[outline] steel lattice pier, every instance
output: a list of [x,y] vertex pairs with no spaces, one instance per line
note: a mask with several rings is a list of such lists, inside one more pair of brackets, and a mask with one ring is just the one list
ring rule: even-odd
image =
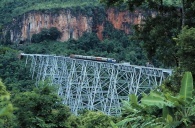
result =
[[93,61],[87,60],[75,59],[67,57],[51,55],[31,54],[23,54],[22,52],[21,56],[26,56],[26,64],[31,62],[31,68],[32,78],[37,80],[36,81],[37,86],[40,81],[50,80],[51,85],[56,85],[58,88],[58,95],[63,98],[63,103],[69,106],[72,112],[76,114],[81,110],[85,109],[90,110],[96,110],[101,111],[109,115],[119,115],[121,112],[121,100],[128,100],[128,95],[133,93],[139,95],[144,92],[147,92],[156,86],[160,85],[164,79],[171,75],[172,71],[171,69],[152,68],[143,66],[129,65],[129,66],[118,63],[110,63]]

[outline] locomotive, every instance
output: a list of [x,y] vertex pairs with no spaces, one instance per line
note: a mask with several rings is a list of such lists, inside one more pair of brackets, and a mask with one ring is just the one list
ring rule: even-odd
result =
[[72,54],[71,53],[70,58],[81,59],[88,60],[99,61],[103,62],[116,63],[116,60],[112,58],[98,57],[93,56],[89,56],[77,55]]

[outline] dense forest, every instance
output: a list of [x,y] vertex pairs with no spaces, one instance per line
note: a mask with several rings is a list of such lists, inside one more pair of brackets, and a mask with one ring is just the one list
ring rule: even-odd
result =
[[[195,74],[195,0],[113,0],[44,0],[40,1],[36,0],[1,0],[0,3],[0,97],[0,127],[5,128],[110,128],[149,128],[153,127],[158,128],[168,128],[195,127],[195,94],[193,80]],[[141,97],[130,95],[130,101],[123,101],[122,115],[115,117],[106,115],[101,112],[84,110],[77,116],[71,113],[70,109],[65,105],[61,103],[62,99],[57,95],[55,87],[51,86],[47,82],[41,83],[39,87],[35,87],[35,81],[31,79],[31,74],[28,65],[25,67],[25,60],[18,58],[19,52],[41,54],[53,54],[67,56],[71,54],[92,55],[115,58],[119,62],[127,62],[138,65],[145,65],[146,62],[150,62],[156,67],[169,68],[174,69],[173,74],[170,78],[163,82],[161,86],[153,89],[149,94],[145,94]],[[97,7],[104,8],[112,7],[132,11],[136,9],[149,10],[156,12],[156,16],[149,16],[144,19],[144,24],[141,24],[133,26],[133,34],[130,35],[121,30],[115,29],[111,23],[107,23],[103,31],[104,40],[100,40],[96,33],[85,32],[78,40],[70,39],[68,41],[60,42],[57,40],[61,34],[59,30],[53,27],[49,29],[42,29],[41,32],[33,35],[31,42],[27,41],[21,44],[17,44],[10,42],[9,37],[2,38],[5,27],[12,22],[12,20],[27,12],[35,10],[53,10],[67,8],[73,8],[78,6],[86,10]]]

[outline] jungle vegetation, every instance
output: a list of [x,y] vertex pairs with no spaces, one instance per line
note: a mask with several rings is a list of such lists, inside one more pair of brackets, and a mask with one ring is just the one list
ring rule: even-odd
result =
[[0,3],[0,13],[1,11],[0,20],[1,25],[2,25],[11,21],[16,17],[21,15],[27,12],[35,10],[41,10],[58,9],[68,8],[79,6],[87,6],[91,5],[95,6],[99,4],[98,0],[45,0],[41,1],[37,0],[30,0],[32,1],[26,0],[1,0]]
[[[150,9],[157,12],[155,17],[147,17],[144,24],[138,26],[134,26],[134,31],[133,35],[126,35],[123,31],[117,30],[108,22],[104,30],[104,40],[100,41],[95,33],[85,33],[77,40],[71,39],[64,42],[59,42],[55,40],[61,35],[56,28],[44,29],[39,33],[34,35],[31,42],[26,42],[21,45],[11,44],[8,39],[6,43],[1,41],[0,49],[0,127],[7,128],[24,128],[28,127],[39,128],[110,128],[135,128],[140,127],[145,128],[149,128],[153,127],[158,128],[170,128],[195,127],[195,93],[194,89],[195,65],[195,16],[193,15],[195,11],[195,1],[193,0],[109,0],[100,0],[101,4],[96,0],[66,0],[45,0],[41,1],[33,0],[29,1],[25,0],[0,0],[0,23],[1,29],[15,17],[32,10],[38,10],[62,8],[81,6],[84,8],[98,6],[119,6],[131,11],[137,8],[146,9]],[[141,98],[134,95],[130,95],[130,101],[123,101],[122,115],[118,117],[114,117],[106,115],[100,112],[84,111],[78,116],[73,115],[68,107],[61,103],[61,99],[56,93],[56,88],[51,86],[46,82],[37,87],[35,85],[35,81],[31,79],[30,71],[28,65],[26,67],[24,60],[18,57],[20,50],[26,53],[49,54],[63,55],[67,56],[71,54],[94,55],[116,58],[119,61],[127,61],[133,64],[142,65],[149,61],[157,67],[168,67],[174,69],[173,75],[160,86],[154,89],[148,94],[144,94]]]

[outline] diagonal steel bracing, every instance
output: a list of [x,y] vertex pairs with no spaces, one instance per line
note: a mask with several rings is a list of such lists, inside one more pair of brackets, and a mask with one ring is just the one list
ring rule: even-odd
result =
[[67,57],[51,55],[31,54],[26,54],[22,53],[21,55],[26,57],[26,64],[29,63],[31,64],[31,68],[32,78],[36,80],[37,87],[41,81],[48,80],[50,84],[58,87],[58,95],[63,98],[63,103],[69,106],[72,112],[76,114],[80,111],[85,109],[90,110],[101,111],[109,115],[119,115],[121,112],[121,100],[128,100],[128,95],[131,94],[141,95],[144,92],[149,92],[153,88],[161,84],[163,80],[172,74],[172,69],[167,69],[155,68],[142,66],[132,65],[125,65],[118,63],[109,63],[78,59],[75,59]]

